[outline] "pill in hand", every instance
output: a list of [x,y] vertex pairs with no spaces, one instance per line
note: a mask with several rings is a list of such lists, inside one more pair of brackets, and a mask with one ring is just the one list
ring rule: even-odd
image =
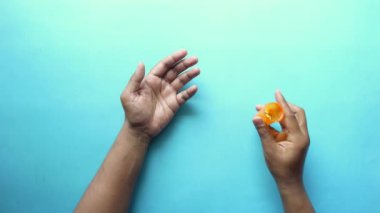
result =
[[257,116],[261,117],[266,124],[269,125],[273,123],[278,122],[282,120],[284,116],[283,110],[279,104],[274,102],[272,103],[268,103],[258,112]]

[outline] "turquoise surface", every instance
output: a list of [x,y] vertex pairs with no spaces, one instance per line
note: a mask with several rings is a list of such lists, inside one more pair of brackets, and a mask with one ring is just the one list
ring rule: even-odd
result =
[[282,212],[281,202],[275,185],[265,165],[258,136],[251,122],[255,104],[273,101],[274,90],[280,87],[288,100],[305,108],[309,124],[311,143],[305,167],[305,184],[317,212],[380,212],[379,198],[380,190],[379,147],[380,69],[380,2],[376,0],[337,0],[333,1],[277,0],[174,1],[122,0],[99,1],[48,0],[1,0],[0,8],[0,212],[71,212],[106,155],[122,124],[123,112],[118,98],[135,67],[141,60],[150,68],[162,57],[180,48],[186,48],[200,59],[201,76],[193,82],[199,86],[199,93],[179,111],[172,123],[155,141],[150,148],[134,198],[132,212]]

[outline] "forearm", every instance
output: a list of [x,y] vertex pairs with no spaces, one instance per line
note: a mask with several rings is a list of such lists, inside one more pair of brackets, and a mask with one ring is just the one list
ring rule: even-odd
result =
[[102,165],[78,205],[76,212],[126,212],[129,206],[133,191],[134,186],[141,169],[150,139],[144,135],[138,133],[130,129],[126,123],[125,123]]
[[290,182],[281,182],[277,181],[277,185],[280,193],[284,209],[284,212],[289,213],[304,213],[315,212],[306,192],[303,182],[302,181]]

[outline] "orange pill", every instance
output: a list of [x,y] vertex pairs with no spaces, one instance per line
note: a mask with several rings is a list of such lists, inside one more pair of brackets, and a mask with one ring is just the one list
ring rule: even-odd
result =
[[282,120],[284,116],[283,110],[279,104],[274,102],[273,103],[269,103],[264,106],[258,113],[257,116],[261,117],[266,124],[269,125],[273,123],[278,122]]

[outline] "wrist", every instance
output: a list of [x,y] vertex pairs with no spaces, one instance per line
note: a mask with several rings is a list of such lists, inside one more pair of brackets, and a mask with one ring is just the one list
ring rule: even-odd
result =
[[292,194],[296,193],[297,194],[301,192],[305,191],[304,186],[303,180],[302,179],[298,179],[296,180],[286,180],[276,181],[277,186],[281,194]]
[[309,199],[303,183],[302,179],[295,181],[291,181],[277,182],[278,189],[280,193],[281,199],[284,207],[284,211],[287,212],[314,212],[313,206],[312,205]]
[[274,178],[277,185],[280,191],[285,191],[298,189],[302,189],[304,185],[302,175],[291,175],[293,176],[285,177],[281,177]]
[[128,136],[129,137],[133,139],[132,141],[136,142],[136,143],[148,146],[150,143],[152,139],[152,137],[147,134],[143,131],[137,128],[132,127],[127,121],[125,121],[122,127],[122,131],[124,131]]
[[286,175],[281,175],[273,176],[277,185],[282,186],[294,186],[298,185],[303,184],[303,179],[302,174],[291,174]]

